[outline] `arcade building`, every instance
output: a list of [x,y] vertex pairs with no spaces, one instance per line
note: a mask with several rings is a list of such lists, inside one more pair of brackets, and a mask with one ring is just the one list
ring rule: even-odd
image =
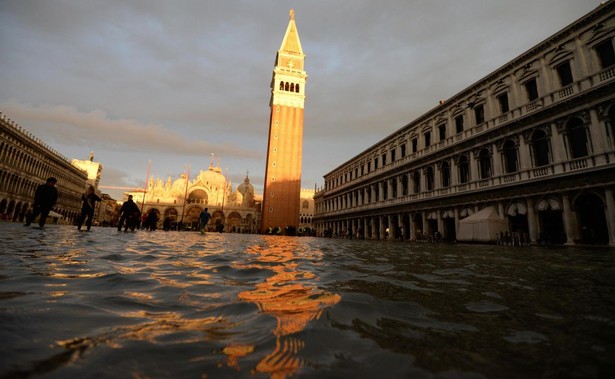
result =
[[522,235],[532,243],[615,245],[615,1],[603,2],[594,10],[438,105],[324,175],[324,187],[316,191],[314,223],[318,235],[350,235],[371,239],[419,240],[435,237],[450,241],[493,243],[504,233]]

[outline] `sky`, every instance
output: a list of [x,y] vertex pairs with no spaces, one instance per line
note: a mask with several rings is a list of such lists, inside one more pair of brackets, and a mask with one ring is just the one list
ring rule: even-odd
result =
[[[258,195],[263,192],[270,110],[271,82],[275,58],[288,25],[290,9],[294,9],[307,72],[302,171],[302,188],[323,187],[323,176],[436,106],[439,100],[451,97],[599,6],[600,0],[292,0],[0,0],[0,111],[67,158],[88,159],[91,151],[103,167],[100,186],[143,188],[147,176],[175,180],[185,171],[193,177],[201,170],[207,170],[212,160],[236,187],[248,176]],[[101,190],[121,201],[124,190],[106,188]]]

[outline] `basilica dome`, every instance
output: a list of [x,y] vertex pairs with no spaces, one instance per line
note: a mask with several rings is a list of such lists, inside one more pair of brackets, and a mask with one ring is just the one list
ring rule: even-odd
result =
[[254,188],[249,179],[248,176],[246,176],[243,183],[238,186],[237,191],[242,194],[244,198],[250,199],[254,197]]
[[205,187],[210,188],[215,188],[222,189],[225,187],[226,179],[222,173],[220,167],[214,167],[212,164],[207,171],[201,171],[195,179],[194,184],[199,183]]

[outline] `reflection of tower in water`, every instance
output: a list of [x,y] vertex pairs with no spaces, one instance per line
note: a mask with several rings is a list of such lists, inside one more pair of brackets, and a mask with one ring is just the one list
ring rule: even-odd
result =
[[[303,347],[305,342],[293,335],[304,330],[310,321],[320,317],[324,308],[334,305],[340,301],[340,296],[319,289],[310,283],[317,279],[312,272],[300,270],[295,260],[309,258],[297,251],[300,246],[290,240],[282,240],[264,250],[260,245],[248,248],[247,253],[255,254],[257,262],[250,267],[271,270],[276,274],[256,286],[253,290],[241,292],[237,297],[241,300],[255,303],[261,311],[276,318],[277,325],[273,332],[276,338],[276,346],[274,351],[270,353],[257,364],[256,372],[269,373],[271,377],[282,378],[292,374],[301,367],[301,360],[296,356]],[[235,364],[239,355],[246,355],[252,352],[252,347],[235,348],[230,347],[225,351],[229,356],[229,365]],[[319,253],[311,252],[312,256]]]

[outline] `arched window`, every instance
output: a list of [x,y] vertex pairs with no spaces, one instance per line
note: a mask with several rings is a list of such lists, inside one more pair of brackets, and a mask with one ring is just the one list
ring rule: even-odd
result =
[[506,173],[513,173],[518,171],[518,161],[517,148],[515,142],[512,140],[508,140],[504,143],[503,148],[504,168]]
[[451,182],[450,171],[450,165],[448,161],[443,161],[440,169],[441,173],[442,187],[446,188],[450,186]]
[[284,90],[284,82],[282,81],[281,80],[279,90]]
[[550,164],[549,144],[549,140],[547,135],[544,130],[540,129],[534,131],[531,138],[531,145],[530,145],[535,167],[545,166]]
[[392,198],[396,198],[398,196],[397,191],[397,184],[398,186],[397,180],[398,179],[394,178],[392,179],[391,179],[392,197]]
[[309,202],[306,200],[304,200],[302,204],[302,208],[306,209],[309,208]]
[[290,92],[294,92],[294,83],[291,83],[290,86]]
[[383,200],[386,200],[388,197],[388,180],[386,180],[382,182],[383,194]]
[[299,84],[296,84],[295,87],[295,92],[298,93],[299,93]]
[[465,183],[469,182],[470,178],[470,166],[468,157],[465,155],[461,155],[458,160],[459,184],[460,183]]
[[589,151],[588,146],[588,142],[586,130],[582,120],[578,118],[575,118],[567,122],[566,131],[570,153],[571,158],[573,159],[587,156]]
[[289,91],[289,84],[287,81],[285,84],[285,89],[284,87],[285,91]]
[[415,171],[413,175],[414,193],[416,194],[420,192],[421,182],[420,177],[420,173],[417,169],[417,171]]
[[428,166],[425,170],[426,190],[430,191],[434,189],[434,171],[432,166]]
[[405,173],[401,178],[402,190],[402,195],[404,196],[408,195],[408,177]]
[[480,178],[483,179],[491,177],[491,157],[490,153],[488,149],[481,149],[478,156],[480,174]]

